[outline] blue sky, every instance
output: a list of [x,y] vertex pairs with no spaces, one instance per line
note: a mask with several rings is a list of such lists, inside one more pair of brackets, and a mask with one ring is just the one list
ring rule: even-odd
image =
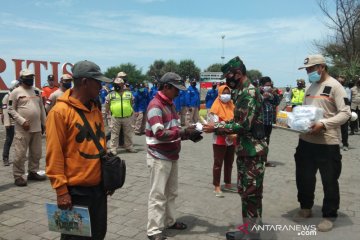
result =
[[[0,21],[1,36],[0,41],[0,57],[6,61],[8,69],[0,75],[8,84],[14,77],[14,68],[11,59],[25,59],[66,62],[74,62],[86,59],[96,62],[104,72],[109,67],[129,62],[135,64],[145,72],[153,61],[157,59],[167,60],[172,59],[178,62],[183,59],[193,59],[202,70],[214,63],[221,63],[222,47],[221,35],[225,35],[224,46],[225,62],[238,54],[242,58],[248,69],[256,69],[271,77],[277,86],[295,85],[296,78],[306,78],[305,71],[297,71],[307,54],[318,53],[312,42],[327,39],[328,31],[324,24],[325,20],[315,0],[292,1],[288,0],[254,0],[250,1],[240,0],[116,0],[99,1],[93,0],[14,0],[2,2]],[[51,71],[42,69],[42,82]]]

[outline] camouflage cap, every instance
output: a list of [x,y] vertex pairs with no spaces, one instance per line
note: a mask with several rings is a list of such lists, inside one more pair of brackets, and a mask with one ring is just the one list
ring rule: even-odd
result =
[[246,68],[243,62],[240,58],[239,56],[236,56],[227,63],[221,67],[221,71],[225,74],[229,73],[231,71],[235,70],[239,70],[243,73],[247,72],[246,71]]

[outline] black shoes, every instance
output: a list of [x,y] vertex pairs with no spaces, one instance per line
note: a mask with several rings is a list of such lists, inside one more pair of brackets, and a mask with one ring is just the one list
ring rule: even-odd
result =
[[226,235],[226,239],[229,240],[260,240],[260,234],[258,233],[251,233],[245,234],[244,232],[240,231],[236,231],[232,232],[227,232]]
[[9,162],[8,158],[4,158],[3,161],[4,166],[10,166],[10,162]]
[[29,172],[28,175],[27,180],[39,181],[43,181],[47,179],[46,175],[39,175],[38,173],[34,172]]
[[27,182],[24,178],[20,177],[16,178],[14,183],[15,183],[16,186],[22,187],[27,186]]
[[157,234],[149,236],[148,234],[148,239],[153,240],[167,240],[167,238],[163,233],[159,233]]

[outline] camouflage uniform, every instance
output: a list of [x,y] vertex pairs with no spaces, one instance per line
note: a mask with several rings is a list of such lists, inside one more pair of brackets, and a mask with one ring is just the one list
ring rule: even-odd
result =
[[[238,176],[238,191],[242,199],[242,215],[245,220],[256,221],[262,216],[262,203],[263,183],[265,168],[265,162],[268,150],[268,149],[265,139],[261,139],[259,140],[253,137],[251,130],[255,122],[259,123],[263,123],[262,108],[262,100],[260,92],[251,84],[249,79],[246,79],[240,87],[232,91],[232,99],[235,105],[234,115],[234,119],[232,122],[216,126],[217,127],[224,127],[231,130],[231,132],[237,134],[237,142],[239,143],[236,148]],[[232,68],[236,67],[239,61],[243,64],[239,58],[230,60],[228,64],[233,65]]]

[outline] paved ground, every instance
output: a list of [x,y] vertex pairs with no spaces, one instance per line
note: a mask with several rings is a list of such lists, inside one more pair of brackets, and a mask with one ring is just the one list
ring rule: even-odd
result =
[[[212,182],[212,158],[211,135],[206,135],[203,141],[196,144],[189,142],[184,142],[181,154],[179,174],[179,196],[176,201],[179,219],[185,222],[190,226],[188,230],[181,232],[167,232],[171,239],[187,239],[205,240],[225,239],[225,232],[241,224],[241,204],[240,197],[235,193],[225,193],[225,198],[219,199],[214,196]],[[55,193],[51,188],[49,182],[29,183],[27,187],[21,188],[17,187],[13,184],[12,167],[4,167],[1,163],[0,168],[0,239],[24,239],[28,240],[45,239],[59,239],[59,233],[48,231],[45,210],[45,202],[55,202]],[[148,172],[145,162],[145,141],[144,137],[135,136],[136,148],[141,151],[136,154],[128,154],[121,151],[121,157],[126,159],[128,170],[126,185],[109,199],[108,233],[105,239],[146,239],[147,199],[149,189],[148,180]],[[297,134],[281,130],[274,130],[272,135],[269,159],[277,164],[277,167],[266,169],[263,204],[264,208],[263,214],[265,224],[288,226],[297,224],[290,219],[298,207],[294,174],[294,163],[293,156],[297,142]],[[350,136],[350,151],[343,153],[343,168],[340,180],[341,197],[340,216],[335,229],[327,233],[318,232],[316,236],[300,236],[298,231],[269,231],[261,233],[264,239],[358,239],[360,232],[360,190],[359,186],[360,178],[360,148],[359,143],[360,135]],[[316,191],[316,200],[314,212],[315,217],[302,225],[316,224],[319,220],[323,195],[320,179],[318,181]],[[0,126],[0,139],[1,153],[5,134],[3,126]],[[41,158],[41,165],[44,170],[44,158]],[[233,178],[235,183],[236,176],[234,167]]]

